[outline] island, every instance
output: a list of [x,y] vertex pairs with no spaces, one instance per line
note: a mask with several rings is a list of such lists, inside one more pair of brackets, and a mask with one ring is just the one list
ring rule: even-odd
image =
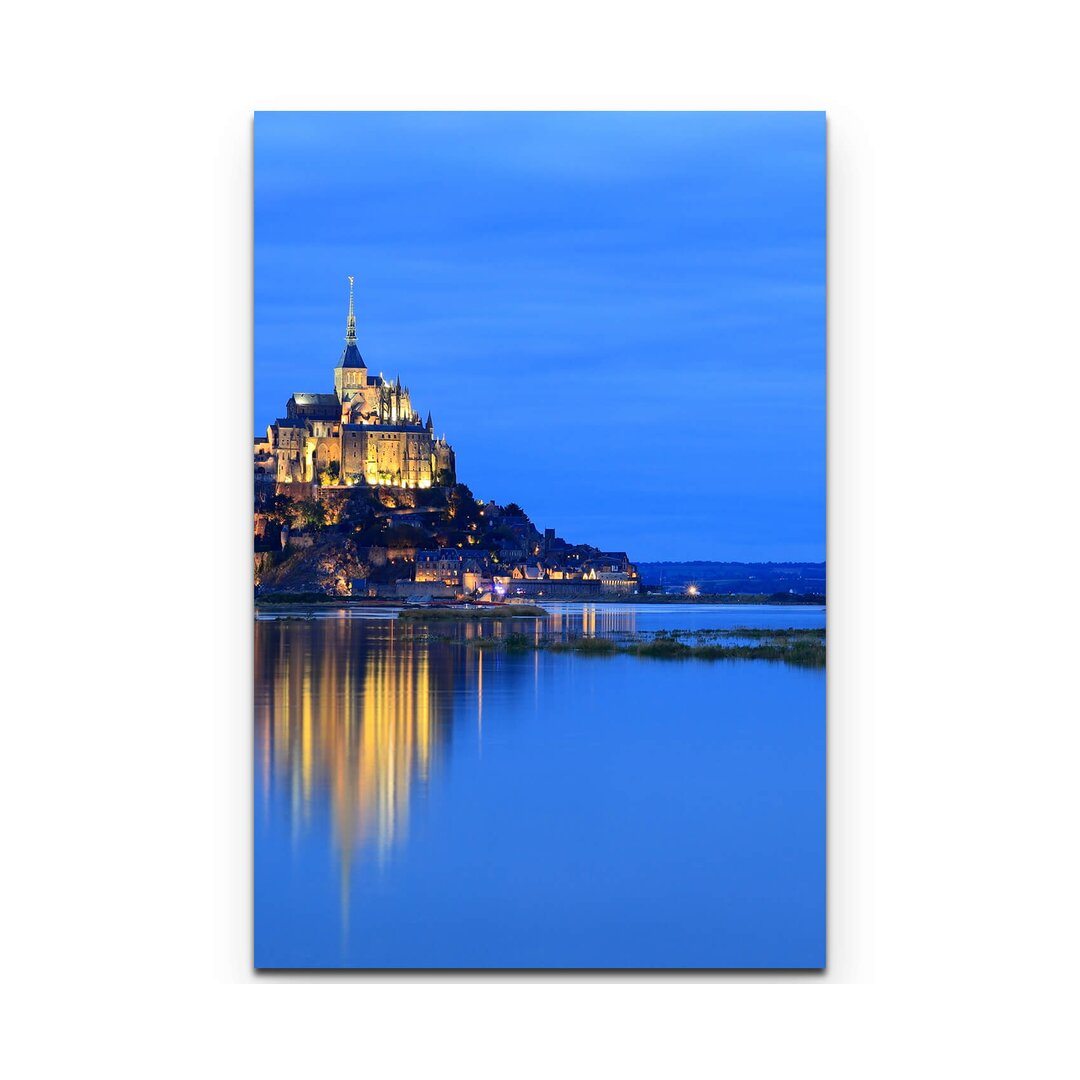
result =
[[350,276],[345,345],[333,372],[333,392],[294,392],[279,417],[254,442],[254,567],[256,595],[263,599],[316,596],[406,601],[471,599],[491,603],[537,599],[618,599],[638,595],[641,577],[625,551],[606,551],[590,544],[567,542],[552,528],[538,529],[518,504],[478,500],[467,485],[457,480],[455,452],[444,435],[436,436],[431,411],[421,420],[407,385],[371,370],[357,347],[353,281]]
[[825,604],[824,564],[685,562],[634,564],[626,552],[566,540],[552,528],[538,528],[519,504],[480,499],[458,478],[456,456],[444,433],[437,436],[431,411],[422,420],[408,386],[371,369],[357,347],[354,282],[350,276],[344,347],[333,370],[333,391],[292,393],[279,417],[254,439],[254,586],[259,603],[368,601],[435,606],[452,603],[517,604],[547,600],[656,603]]

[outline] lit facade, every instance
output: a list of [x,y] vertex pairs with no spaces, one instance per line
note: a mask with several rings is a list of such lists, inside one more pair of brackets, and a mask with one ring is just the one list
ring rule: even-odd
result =
[[286,414],[268,427],[266,440],[256,440],[256,475],[280,484],[359,485],[422,488],[453,485],[457,476],[453,449],[444,437],[436,438],[430,411],[425,422],[413,408],[409,389],[397,379],[391,383],[380,374],[371,374],[357,346],[352,277],[351,276],[345,346],[334,372],[334,393],[294,393],[286,404]]

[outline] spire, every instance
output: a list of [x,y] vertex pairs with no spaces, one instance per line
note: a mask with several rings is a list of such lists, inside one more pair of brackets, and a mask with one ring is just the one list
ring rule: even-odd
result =
[[345,340],[346,344],[336,368],[366,368],[366,365],[356,345],[356,323],[354,307],[354,277],[349,274],[349,304],[346,336]]
[[347,332],[345,341],[349,345],[355,345],[356,341],[356,323],[354,309],[354,276],[348,276],[349,286],[349,306],[347,324]]
[[426,424],[426,428],[430,433],[433,429],[433,424],[431,411],[430,410],[427,416]]

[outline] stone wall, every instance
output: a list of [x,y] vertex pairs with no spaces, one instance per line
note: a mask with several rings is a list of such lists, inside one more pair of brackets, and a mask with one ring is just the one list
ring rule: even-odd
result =
[[405,581],[400,581],[393,584],[397,595],[403,598],[423,596],[429,596],[442,599],[452,599],[460,592],[458,588],[437,583]]
[[517,596],[554,598],[563,599],[597,599],[601,594],[601,583],[597,581],[574,580],[570,581],[513,579],[506,586],[506,598],[511,599]]

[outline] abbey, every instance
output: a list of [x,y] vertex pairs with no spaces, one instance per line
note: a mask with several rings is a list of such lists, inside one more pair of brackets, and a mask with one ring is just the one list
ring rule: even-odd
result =
[[283,484],[352,485],[362,484],[408,488],[447,486],[455,484],[455,452],[444,438],[436,438],[430,411],[424,423],[412,407],[409,390],[397,379],[391,383],[378,374],[370,374],[357,346],[352,277],[349,277],[349,302],[345,346],[334,372],[334,393],[294,393],[286,404],[286,415],[268,426],[266,440],[255,439],[255,479]]

